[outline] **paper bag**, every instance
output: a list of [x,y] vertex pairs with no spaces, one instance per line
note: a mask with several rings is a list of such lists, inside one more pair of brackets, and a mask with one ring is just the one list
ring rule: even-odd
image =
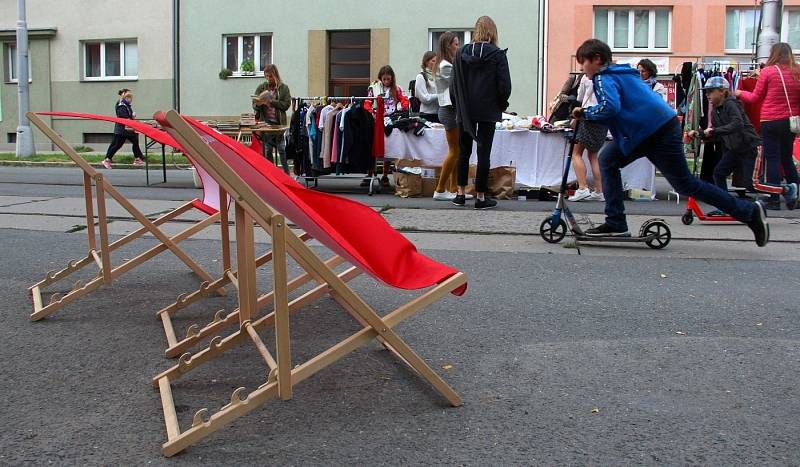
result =
[[403,198],[414,197],[418,197],[422,195],[422,175],[403,173],[400,169],[407,167],[420,167],[422,163],[420,160],[400,159],[395,163],[396,171],[394,174],[395,184],[395,195]]
[[488,179],[488,187],[489,195],[498,199],[513,199],[516,175],[516,168],[512,166],[502,166],[490,169]]

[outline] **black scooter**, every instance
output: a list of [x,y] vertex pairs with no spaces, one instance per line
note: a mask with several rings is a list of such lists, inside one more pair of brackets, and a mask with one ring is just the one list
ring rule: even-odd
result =
[[[575,130],[566,133],[569,142],[563,176],[556,206],[551,215],[543,220],[540,226],[540,235],[547,243],[558,243],[565,237],[568,227],[574,236],[576,243],[585,242],[644,243],[649,247],[655,249],[661,249],[667,246],[671,239],[671,231],[665,220],[660,218],[647,219],[641,226],[638,236],[589,236],[581,229],[567,204],[568,189],[567,184],[573,150],[576,143],[575,139],[580,122],[578,120]],[[563,219],[562,215],[567,219],[568,223]]]

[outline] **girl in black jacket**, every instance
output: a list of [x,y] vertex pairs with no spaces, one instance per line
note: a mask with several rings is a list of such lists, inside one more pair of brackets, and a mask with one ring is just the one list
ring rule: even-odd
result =
[[506,52],[497,47],[498,35],[494,21],[489,16],[481,16],[476,23],[472,43],[464,46],[455,57],[453,90],[460,129],[460,148],[458,166],[458,194],[452,203],[458,206],[465,206],[465,188],[467,184],[469,160],[471,155],[473,139],[477,142],[477,155],[478,161],[475,185],[476,192],[475,209],[487,209],[495,207],[497,202],[485,197],[490,165],[490,155],[495,129],[495,123],[502,120],[502,112],[506,110],[511,92],[511,82]]
[[[138,135],[135,131],[131,130],[119,123],[115,123],[113,139],[107,151],[106,156],[102,163],[103,167],[110,170],[112,167],[112,158],[121,147],[128,141],[132,144],[133,151],[135,157],[133,165],[144,165],[143,154],[139,146]],[[130,89],[124,88],[118,92],[120,98],[115,107],[115,113],[118,118],[135,119],[135,113],[132,108],[132,101],[133,95]]]

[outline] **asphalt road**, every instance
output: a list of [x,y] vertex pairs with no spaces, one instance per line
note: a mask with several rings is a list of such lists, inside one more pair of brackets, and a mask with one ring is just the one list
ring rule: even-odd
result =
[[[29,322],[30,302],[24,290],[47,270],[68,260],[85,245],[79,235],[1,229],[5,260],[0,265],[0,287],[4,288],[0,391],[5,397],[1,416],[7,429],[0,430],[0,464],[125,465],[266,465],[518,465],[613,464],[799,465],[800,372],[797,261],[749,262],[556,255],[429,250],[429,254],[470,274],[470,289],[465,297],[450,297],[400,326],[399,333],[462,395],[466,405],[452,409],[403,365],[373,343],[298,386],[292,402],[273,401],[174,458],[165,460],[159,450],[165,434],[159,398],[149,379],[172,364],[163,358],[164,338],[154,312],[197,283],[174,258],[163,254],[115,284],[83,299],[42,322]],[[255,388],[263,382],[266,369],[251,347],[243,346],[176,383],[173,389],[184,429],[197,409],[223,406],[236,386]],[[301,361],[356,330],[358,326],[329,299],[292,317],[293,361]],[[413,294],[390,292],[367,279],[357,279],[353,287],[383,313],[399,305]],[[178,316],[178,328],[209,321],[214,310],[231,303],[226,297]],[[219,245],[211,240],[186,242],[188,253],[213,270],[220,270],[212,258]],[[129,250],[151,243],[143,239],[132,244]],[[263,269],[259,280],[268,284],[269,272]]]

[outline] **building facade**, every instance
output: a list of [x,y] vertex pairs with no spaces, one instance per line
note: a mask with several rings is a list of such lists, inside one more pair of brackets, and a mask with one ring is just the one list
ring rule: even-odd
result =
[[[511,108],[522,114],[534,112],[541,92],[536,92],[541,70],[538,63],[541,10],[537,1],[507,3],[466,0],[450,7],[417,0],[405,2],[346,0],[327,2],[304,0],[263,2],[256,0],[240,0],[236,8],[249,14],[231,14],[229,6],[213,0],[196,0],[182,3],[180,14],[180,111],[190,115],[233,115],[250,110],[250,96],[263,78],[259,71],[252,77],[242,76],[241,65],[251,59],[257,71],[267,62],[275,64],[294,96],[357,96],[365,94],[368,84],[376,79],[381,65],[392,65],[399,83],[405,90],[419,72],[423,53],[434,48],[440,33],[446,30],[458,32],[463,41],[468,39],[478,16],[489,15],[497,22],[501,48],[507,48],[513,86]],[[220,79],[219,73],[225,67],[234,73],[226,80]]]
[[[578,71],[579,67],[575,62],[575,51],[584,40],[593,37],[603,40],[611,46],[616,62],[636,64],[640,58],[649,58],[658,66],[660,78],[667,78],[679,71],[683,62],[692,61],[716,62],[725,67],[732,65],[748,68],[753,59],[760,15],[760,4],[750,0],[561,0],[550,3],[547,17],[546,94],[550,100],[557,95],[570,72]],[[795,50],[800,48],[800,0],[785,0],[782,18],[781,40],[789,42]]]
[[[419,71],[423,52],[432,49],[441,31],[452,30],[468,41],[477,16],[491,15],[498,25],[501,47],[507,48],[514,89],[510,109],[525,115],[541,107],[543,74],[540,64],[544,23],[539,21],[545,0],[509,4],[466,0],[449,9],[418,0],[399,4],[387,1],[345,0],[333,3],[305,0],[264,2],[255,0],[240,0],[233,9],[229,4],[211,0],[178,1],[144,0],[135,2],[84,0],[77,2],[27,1],[31,73],[31,111],[56,110],[112,114],[118,90],[126,86],[135,92],[134,107],[139,118],[149,117],[155,110],[174,107],[189,115],[234,115],[251,111],[250,96],[262,79],[261,70],[266,63],[276,64],[294,96],[363,95],[381,66],[388,64],[394,68],[398,82],[405,90]],[[0,0],[0,40],[3,52],[3,81],[0,87],[0,150],[13,150],[16,133],[17,94],[15,64],[16,0]],[[107,124],[54,119],[51,124],[72,144],[102,147],[112,131]],[[51,148],[44,137],[34,131],[34,139],[39,149]],[[221,70],[228,68],[232,76],[221,80]],[[255,70],[251,77],[242,68]]]
[[[135,2],[82,0],[77,2],[27,1],[27,21],[29,29],[30,109],[34,111],[60,110],[113,115],[119,88],[130,88],[135,92],[134,105],[138,116],[151,116],[155,110],[173,105],[172,4],[162,0],[140,0]],[[0,46],[2,53],[0,96],[0,150],[14,151],[17,122],[16,37],[17,2],[13,0],[0,0]],[[47,119],[56,131],[72,144],[100,147],[106,146],[114,127],[108,124],[60,119]],[[34,129],[34,139],[37,149],[52,149],[49,140]]]

